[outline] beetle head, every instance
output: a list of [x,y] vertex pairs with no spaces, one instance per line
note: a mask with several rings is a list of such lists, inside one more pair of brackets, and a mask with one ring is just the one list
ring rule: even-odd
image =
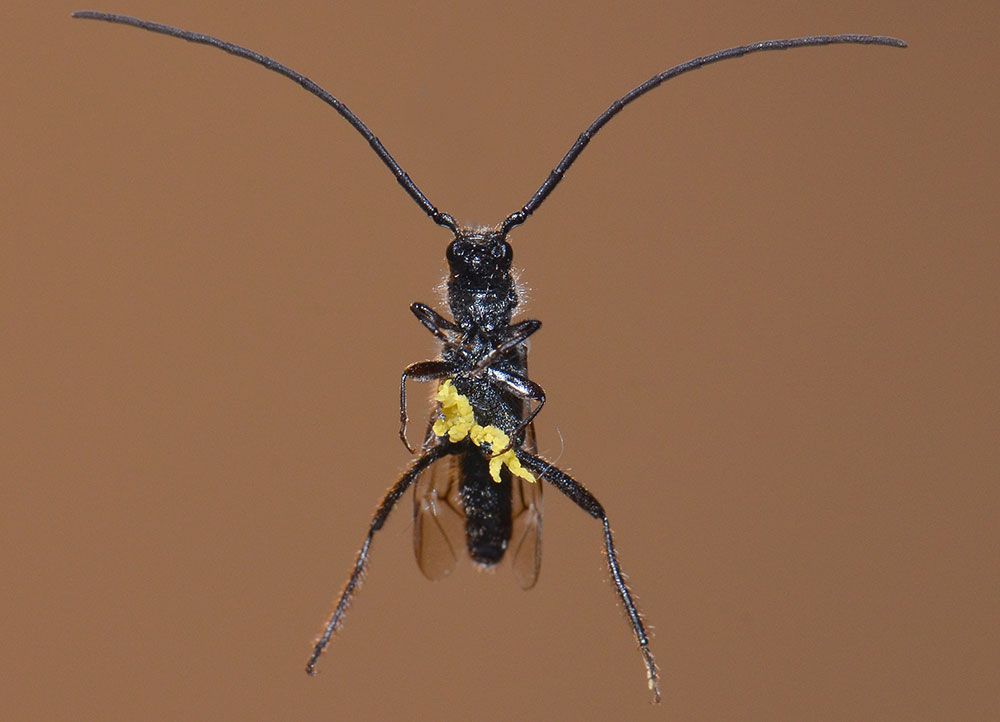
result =
[[466,289],[481,289],[494,288],[509,276],[513,255],[511,245],[494,231],[477,231],[459,233],[448,246],[446,256],[449,264],[452,281]]

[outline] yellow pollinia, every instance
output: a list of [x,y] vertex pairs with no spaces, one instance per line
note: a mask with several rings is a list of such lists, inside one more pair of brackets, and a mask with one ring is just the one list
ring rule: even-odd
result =
[[[435,398],[441,405],[441,417],[433,424],[433,432],[440,437],[447,435],[452,444],[468,437],[478,446],[482,447],[488,445],[490,449],[504,449],[510,445],[509,436],[497,427],[492,425],[484,427],[476,423],[472,406],[467,397],[459,393],[449,378],[440,384]],[[535,482],[535,477],[523,467],[511,448],[502,454],[489,458],[489,471],[494,481],[499,484],[501,467],[506,466],[512,474],[531,482]]]

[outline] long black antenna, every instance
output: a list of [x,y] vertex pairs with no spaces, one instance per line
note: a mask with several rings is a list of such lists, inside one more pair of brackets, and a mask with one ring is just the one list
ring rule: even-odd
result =
[[73,18],[97,20],[131,26],[197,43],[211,46],[261,65],[294,81],[332,107],[361,134],[407,193],[434,222],[448,228],[454,233],[458,234],[458,227],[453,217],[438,210],[410,178],[370,129],[342,102],[308,78],[276,61],[259,53],[208,35],[187,31],[166,25],[147,21],[128,16],[92,11],[79,11],[72,14]]
[[499,234],[504,238],[512,228],[524,222],[546,199],[595,134],[612,118],[630,103],[666,81],[684,73],[716,62],[763,51],[782,50],[800,47],[840,44],[882,45],[902,48],[907,46],[906,42],[895,38],[880,36],[847,34],[849,35],[817,36],[765,41],[728,49],[696,58],[671,68],[649,79],[614,102],[584,131],[530,199],[520,210],[513,213],[500,225]]

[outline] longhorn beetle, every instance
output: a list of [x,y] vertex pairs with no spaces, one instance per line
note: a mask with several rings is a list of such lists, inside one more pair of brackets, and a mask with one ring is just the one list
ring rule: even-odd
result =
[[852,44],[906,47],[904,40],[872,35],[830,35],[766,41],[727,49],[687,61],[656,75],[617,99],[583,132],[525,205],[494,227],[467,227],[435,208],[368,127],[346,105],[306,77],[268,57],[217,38],[127,16],[81,10],[72,17],[123,24],[213,47],[254,62],[294,81],[332,107],[363,136],[409,196],[435,222],[454,234],[445,252],[449,268],[447,298],[453,321],[420,302],[411,305],[411,312],[442,344],[440,359],[412,363],[403,371],[400,386],[400,439],[411,453],[416,453],[407,438],[406,381],[438,382],[435,408],[416,459],[389,490],[376,511],[348,579],[305,667],[312,676],[319,658],[338,629],[364,575],[373,539],[405,492],[414,485],[414,548],[420,570],[430,579],[442,578],[455,567],[463,541],[471,561],[484,568],[496,566],[508,553],[517,582],[526,590],[536,584],[541,560],[541,479],[548,481],[601,524],[609,572],[637,640],[654,702],[660,700],[659,677],[645,626],[621,570],[608,519],[601,503],[578,481],[539,456],[532,422],[545,403],[545,391],[527,376],[527,341],[542,325],[536,319],[511,323],[518,303],[518,290],[511,273],[512,251],[507,235],[539,208],[595,134],[628,104],[673,77],[713,63],[762,51],[837,44]]

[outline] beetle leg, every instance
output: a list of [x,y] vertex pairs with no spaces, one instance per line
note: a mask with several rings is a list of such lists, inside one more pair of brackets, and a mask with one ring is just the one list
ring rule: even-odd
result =
[[541,327],[541,322],[536,320],[526,320],[508,327],[505,334],[501,338],[497,346],[480,360],[475,367],[473,371],[481,371],[492,365],[496,360],[523,342]]
[[523,465],[537,474],[539,478],[543,477],[562,492],[587,513],[602,522],[604,534],[604,543],[610,575],[623,605],[636,638],[646,669],[648,685],[654,696],[654,702],[659,702],[661,698],[658,670],[650,646],[649,637],[641,615],[625,580],[614,544],[608,518],[601,504],[585,487],[563,471],[537,456],[518,449],[517,454]]
[[411,304],[410,309],[423,326],[444,343],[451,344],[455,341],[454,335],[462,333],[461,327],[442,316],[426,304],[416,302]]
[[491,367],[487,369],[487,375],[506,389],[519,398],[526,401],[534,401],[538,403],[510,434],[511,441],[507,448],[491,453],[491,458],[507,452],[514,443],[514,438],[519,432],[530,424],[543,407],[546,399],[545,393],[541,386],[527,378],[515,373],[506,371]]
[[315,674],[317,661],[328,645],[333,635],[340,626],[347,609],[364,576],[374,535],[383,525],[397,502],[421,473],[437,460],[450,453],[445,445],[439,445],[430,449],[410,465],[399,480],[389,489],[375,513],[350,575],[339,597],[333,612],[316,642],[305,669],[310,676]]
[[446,377],[454,371],[448,362],[434,360],[418,362],[410,365],[402,372],[400,386],[400,437],[405,446],[410,453],[417,453],[410,445],[407,438],[407,425],[408,421],[406,391],[406,383],[409,378],[423,382],[435,380]]

